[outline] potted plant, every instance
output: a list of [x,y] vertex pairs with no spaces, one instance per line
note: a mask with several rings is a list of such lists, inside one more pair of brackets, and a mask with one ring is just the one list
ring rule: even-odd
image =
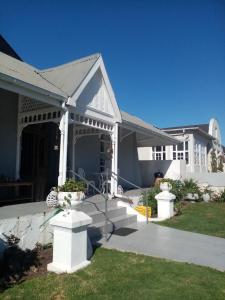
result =
[[185,193],[185,198],[186,200],[190,200],[194,201],[199,200],[201,196],[201,192],[199,187],[197,183],[192,179],[187,179],[182,183],[184,184],[183,186]]
[[202,198],[204,202],[209,202],[211,199],[213,193],[214,192],[207,187],[205,187],[202,194]]
[[160,187],[161,191],[170,191],[172,188],[171,180],[167,179],[162,179],[160,183]]
[[75,208],[76,206],[80,204],[85,197],[86,184],[82,181],[71,179],[67,179],[65,183],[61,186],[58,187],[58,202],[61,207],[71,208]]

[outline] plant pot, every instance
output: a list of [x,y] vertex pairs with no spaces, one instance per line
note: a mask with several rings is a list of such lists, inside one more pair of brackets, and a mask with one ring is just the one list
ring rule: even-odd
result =
[[199,199],[199,195],[196,193],[187,193],[186,197],[184,198],[187,200],[195,201]]
[[204,202],[209,202],[211,199],[210,194],[206,193],[203,193],[202,197]]
[[163,191],[170,191],[172,187],[170,183],[168,182],[164,182],[160,183],[160,189]]
[[85,196],[84,192],[80,192],[82,191],[78,192],[58,192],[58,201],[60,206],[64,206],[69,209],[69,208],[74,209],[80,204],[82,203],[82,201],[85,197]]

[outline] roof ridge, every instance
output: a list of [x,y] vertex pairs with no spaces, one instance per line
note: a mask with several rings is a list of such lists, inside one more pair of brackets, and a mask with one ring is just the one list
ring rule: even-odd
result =
[[39,70],[40,73],[43,73],[50,72],[57,69],[61,69],[65,67],[74,65],[75,64],[83,63],[83,62],[91,60],[95,58],[99,58],[101,55],[100,53],[96,53],[94,54],[80,58],[81,59],[74,60],[70,62],[68,62],[64,64],[53,67],[47,69]]

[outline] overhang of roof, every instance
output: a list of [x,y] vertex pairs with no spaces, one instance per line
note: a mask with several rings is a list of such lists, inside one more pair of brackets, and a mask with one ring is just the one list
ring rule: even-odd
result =
[[33,97],[37,100],[50,103],[50,104],[58,106],[66,100],[66,95],[55,86],[42,77],[34,67],[23,62],[19,60],[0,52],[0,87],[7,90],[24,95],[25,96]]
[[195,132],[204,137],[208,140],[214,140],[215,138],[209,134],[204,130],[200,127],[192,127],[188,126],[190,127],[174,128],[161,129],[163,130],[163,131],[172,135],[182,134],[187,133],[191,133]]
[[138,118],[123,111],[121,111],[122,121],[121,127],[132,131],[136,133],[137,141],[137,146],[140,147],[147,147],[161,145],[175,145],[180,143],[180,141],[168,134],[150,124],[145,122],[139,118]]

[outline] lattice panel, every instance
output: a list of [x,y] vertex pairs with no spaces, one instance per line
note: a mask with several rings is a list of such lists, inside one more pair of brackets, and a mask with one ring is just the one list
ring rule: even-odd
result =
[[18,112],[22,113],[34,111],[42,109],[49,108],[50,106],[50,105],[34,100],[27,97],[25,97],[20,100],[20,111]]

